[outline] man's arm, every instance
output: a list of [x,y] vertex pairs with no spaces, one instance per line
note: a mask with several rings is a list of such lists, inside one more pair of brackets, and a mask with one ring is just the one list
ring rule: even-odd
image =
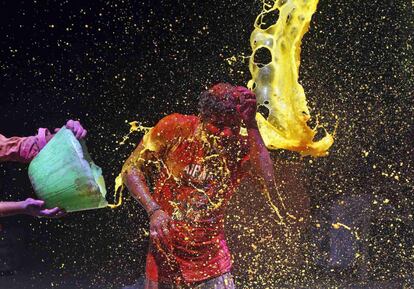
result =
[[165,245],[168,249],[171,246],[169,236],[169,232],[171,225],[171,217],[165,212],[162,209],[155,201],[152,197],[151,193],[146,181],[144,173],[142,169],[145,161],[148,156],[148,152],[144,152],[145,148],[143,142],[141,142],[125,163],[122,174],[124,183],[127,187],[131,195],[140,203],[147,213],[150,220],[150,236],[156,242],[161,241],[160,245]]
[[[30,162],[40,151],[54,135],[44,128],[40,128],[37,135],[33,136],[25,137],[15,137],[7,138],[0,134],[0,162],[7,161],[12,161],[26,163]],[[78,121],[70,120],[65,125],[78,139],[82,139],[86,136],[87,132]],[[58,128],[54,131],[57,132]]]
[[17,202],[0,202],[0,217],[10,216],[20,214],[24,214],[25,212],[25,206],[24,201],[19,201]]
[[129,157],[124,166],[123,173],[123,177],[124,183],[127,187],[130,193],[142,206],[145,210],[149,216],[156,211],[160,209],[160,206],[153,200],[142,169],[143,164],[142,163],[144,160],[142,155],[143,147],[143,143],[141,142],[131,156]]
[[65,212],[56,207],[52,209],[44,209],[44,201],[39,200],[35,200],[31,198],[29,198],[24,201],[10,202],[0,202],[0,217],[10,216],[20,214],[24,214],[33,216],[42,217],[56,218],[64,215]]
[[151,161],[155,162],[159,161],[159,157],[165,149],[167,143],[175,137],[176,128],[180,122],[180,114],[173,114],[167,116],[162,119],[144,136],[142,140],[127,160],[122,169],[122,175],[124,184],[127,186],[132,196],[139,202],[150,216],[155,211],[161,209],[159,205],[153,200],[145,178],[145,172],[146,164]]
[[45,129],[39,129],[38,135],[26,137],[15,137],[7,138],[0,134],[0,161],[14,161],[19,162],[26,163],[35,157],[38,153],[46,144],[49,139],[45,137],[50,135],[49,131]]
[[243,95],[240,100],[240,104],[238,108],[238,111],[246,126],[247,127],[250,163],[255,173],[260,179],[263,184],[266,194],[272,206],[276,211],[281,219],[284,219],[288,214],[276,186],[275,173],[272,160],[259,131],[255,117],[256,113],[256,99],[254,94],[249,90],[243,87],[239,87],[238,89]]
[[287,216],[286,208],[277,189],[276,185],[275,174],[273,163],[270,157],[270,154],[265,145],[258,129],[257,126],[247,128],[248,133],[248,137],[250,161],[251,166],[254,171],[258,176],[262,182],[268,198],[272,203],[272,207],[276,210],[282,220],[284,218]]

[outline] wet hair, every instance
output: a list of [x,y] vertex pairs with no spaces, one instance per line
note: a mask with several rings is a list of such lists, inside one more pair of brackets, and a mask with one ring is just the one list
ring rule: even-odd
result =
[[201,117],[210,115],[215,114],[223,114],[223,115],[236,113],[236,106],[238,102],[238,98],[236,96],[237,92],[235,91],[235,87],[227,83],[220,83],[215,85],[208,90],[201,93],[199,97],[198,108]]

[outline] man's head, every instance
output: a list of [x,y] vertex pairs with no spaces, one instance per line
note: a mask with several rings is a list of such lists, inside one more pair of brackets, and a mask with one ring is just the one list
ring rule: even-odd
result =
[[213,86],[209,89],[201,93],[198,106],[200,117],[202,121],[210,132],[217,135],[227,136],[230,134],[238,133],[240,129],[241,119],[237,111],[237,107],[240,103],[240,99],[241,94],[238,88],[227,83],[220,83]]

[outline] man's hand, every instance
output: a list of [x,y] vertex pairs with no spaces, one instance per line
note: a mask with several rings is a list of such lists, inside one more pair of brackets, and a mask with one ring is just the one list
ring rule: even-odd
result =
[[256,127],[257,127],[256,119],[255,119],[257,107],[256,101],[256,97],[254,93],[245,87],[239,86],[235,90],[240,93],[239,100],[240,100],[240,104],[236,106],[237,110],[237,111],[247,127],[247,128]]
[[[83,128],[79,121],[72,120],[68,120],[65,126],[68,129],[72,131],[75,136],[78,140],[85,138],[87,133],[87,130]],[[57,132],[61,129],[58,128],[54,130]]]
[[65,211],[57,207],[56,207],[52,209],[48,209],[44,208],[44,201],[40,200],[36,200],[31,198],[29,198],[24,201],[22,201],[22,205],[23,213],[29,215],[38,217],[57,218],[61,217],[66,214]]
[[167,213],[160,209],[159,209],[153,213],[150,218],[150,235],[153,241],[157,244],[161,245],[161,246],[170,250],[172,249],[170,234],[170,230],[172,225],[171,218]]

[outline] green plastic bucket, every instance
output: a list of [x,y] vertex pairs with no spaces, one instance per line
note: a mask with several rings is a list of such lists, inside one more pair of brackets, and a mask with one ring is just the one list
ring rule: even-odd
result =
[[91,159],[83,141],[79,142],[70,130],[63,127],[59,131],[30,163],[28,172],[30,180],[37,196],[45,202],[47,208],[59,207],[68,212],[87,210],[107,207],[105,182],[103,177],[101,168],[95,165]]

